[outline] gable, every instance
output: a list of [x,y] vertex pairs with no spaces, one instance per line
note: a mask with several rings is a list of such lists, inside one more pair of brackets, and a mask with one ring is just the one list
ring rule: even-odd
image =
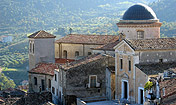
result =
[[115,52],[124,53],[133,53],[135,51],[123,40],[114,47],[115,51]]

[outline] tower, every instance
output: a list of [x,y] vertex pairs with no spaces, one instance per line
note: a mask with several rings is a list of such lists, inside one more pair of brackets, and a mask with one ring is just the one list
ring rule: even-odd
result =
[[156,38],[160,38],[160,28],[162,24],[162,23],[159,22],[159,19],[157,19],[156,15],[152,9],[146,5],[138,3],[138,4],[131,6],[124,14],[122,19],[121,19],[117,25],[119,29],[119,33],[121,33],[125,34],[127,39],[143,39]]
[[30,69],[35,68],[36,64],[40,63],[41,62],[51,63],[55,63],[55,37],[57,37],[53,35],[46,32],[42,30],[37,32],[32,34],[33,35],[28,36],[29,40],[29,70],[32,70]]

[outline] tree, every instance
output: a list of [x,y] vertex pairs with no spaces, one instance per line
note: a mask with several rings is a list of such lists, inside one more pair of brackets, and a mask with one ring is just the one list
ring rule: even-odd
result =
[[14,81],[5,76],[3,73],[0,73],[0,86],[2,90],[4,89],[11,88],[15,88],[16,85],[15,85]]

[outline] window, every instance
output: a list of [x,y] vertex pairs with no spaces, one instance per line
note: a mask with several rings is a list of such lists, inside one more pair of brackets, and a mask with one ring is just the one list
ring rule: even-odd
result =
[[57,74],[55,74],[55,81],[57,81]]
[[30,54],[32,51],[32,43],[30,41],[30,43],[29,46],[30,44],[29,48]]
[[48,87],[51,88],[51,81],[52,80],[48,79]]
[[131,61],[129,59],[129,71],[131,71]]
[[96,82],[97,76],[96,75],[94,76],[90,76],[90,86],[91,88],[95,88],[96,86]]
[[163,61],[163,59],[159,59],[159,63],[162,63]]
[[37,85],[37,77],[34,77],[34,85]]
[[67,51],[65,49],[63,52],[63,58],[67,59]]
[[89,52],[88,51],[88,55],[91,55],[93,53]]
[[52,93],[55,94],[55,89],[56,88],[52,87]]
[[34,52],[34,42],[33,44],[33,54]]
[[79,55],[79,51],[76,51],[75,53],[75,57],[78,57]]
[[137,38],[139,39],[143,39],[144,37],[144,31],[137,31]]
[[120,59],[120,68],[122,71],[123,67],[123,59]]
[[56,93],[57,91],[56,96],[58,96],[58,88],[57,90]]

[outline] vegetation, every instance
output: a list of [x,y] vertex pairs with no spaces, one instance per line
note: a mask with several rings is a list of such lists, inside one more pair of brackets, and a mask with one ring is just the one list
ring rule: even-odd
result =
[[0,89],[14,88],[15,88],[16,85],[15,85],[14,81],[7,77],[2,73],[0,73]]
[[149,81],[146,83],[145,83],[144,87],[144,91],[149,90],[153,87],[153,83]]

